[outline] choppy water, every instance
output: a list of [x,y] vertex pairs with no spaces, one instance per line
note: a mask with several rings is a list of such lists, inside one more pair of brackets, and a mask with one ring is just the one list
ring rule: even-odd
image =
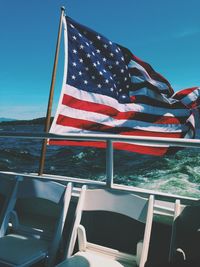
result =
[[[185,149],[173,155],[162,157],[155,157],[120,151],[115,151],[114,166],[114,180],[116,183],[136,186],[144,188],[152,189],[164,192],[173,193],[187,196],[200,197],[200,150],[194,149]],[[58,147],[52,146],[48,147],[45,168],[45,173],[57,174],[75,177],[86,178],[97,180],[105,181],[105,151],[101,149],[95,149],[79,147]],[[37,140],[21,139],[10,139],[0,138],[0,170],[8,171],[29,172],[37,172],[38,170],[41,146],[41,141]],[[35,132],[42,131],[42,127],[37,125],[22,126],[18,125],[16,126],[0,126],[0,131],[16,131]]]

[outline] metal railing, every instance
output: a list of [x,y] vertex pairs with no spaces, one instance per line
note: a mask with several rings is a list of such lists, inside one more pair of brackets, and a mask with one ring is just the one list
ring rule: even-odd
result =
[[[121,142],[138,144],[143,145],[151,145],[168,146],[179,147],[200,148],[200,139],[187,139],[154,137],[136,136],[106,135],[102,134],[74,134],[58,135],[46,133],[31,133],[9,132],[0,132],[0,138],[6,138],[29,139],[38,139],[42,140],[47,139],[66,140],[97,141],[104,141],[107,143],[106,148],[106,184],[101,182],[94,181],[85,179],[72,178],[72,177],[63,178],[59,176],[54,176],[48,175],[48,178],[54,180],[56,179],[61,181],[67,179],[73,182],[82,184],[80,183],[92,184],[98,186],[103,186],[120,190],[124,190],[134,192],[143,196],[150,194],[153,191],[140,188],[127,186],[118,185],[114,185],[113,180],[113,152],[113,142]],[[184,197],[170,194],[158,192],[153,192],[154,195],[163,200],[170,201],[168,200],[174,201],[174,199],[179,198],[183,199],[186,203],[197,199],[189,197]],[[47,174],[37,178],[43,177],[47,178]]]

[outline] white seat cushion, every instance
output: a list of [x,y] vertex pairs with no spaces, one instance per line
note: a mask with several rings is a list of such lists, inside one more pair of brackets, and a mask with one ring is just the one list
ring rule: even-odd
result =
[[[79,252],[75,254],[75,255],[56,266],[59,267],[123,267],[128,266],[112,259],[104,257],[101,257],[101,256],[94,253],[84,252]],[[133,265],[131,266],[134,266],[134,262]]]
[[19,265],[20,265],[26,262],[34,262],[35,259],[41,259],[45,257],[47,252],[48,246],[48,242],[34,238],[21,235],[13,234],[11,234],[0,238],[0,262],[6,262],[10,264]]

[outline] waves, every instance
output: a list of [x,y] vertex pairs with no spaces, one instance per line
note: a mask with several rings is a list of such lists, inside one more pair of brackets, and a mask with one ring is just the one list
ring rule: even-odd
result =
[[[184,149],[173,155],[162,157],[156,157],[148,156],[122,151],[116,151],[114,155],[114,182],[116,183],[141,187],[158,191],[187,196],[199,197],[200,193],[200,155],[198,149]],[[76,178],[91,179],[105,181],[106,165],[106,157],[104,149],[95,149],[79,147],[58,147],[52,146],[47,148],[47,153],[44,173],[76,177]],[[26,139],[7,139],[0,138],[0,170],[22,172],[38,172],[41,147],[41,141]],[[12,130],[21,132],[24,131],[31,132],[42,131],[41,126],[26,126],[26,128],[20,125],[13,127],[12,125]],[[5,131],[9,131],[11,126],[6,126]]]
[[139,186],[143,188],[151,189],[169,193],[182,195],[195,197],[199,197],[200,189],[199,185],[200,181],[200,166],[199,168],[200,159],[198,151],[188,150],[179,151],[175,156],[169,156],[152,161],[147,161],[144,166],[139,167],[134,173],[135,174],[130,175],[128,181],[127,179],[127,184],[131,184],[135,186]]

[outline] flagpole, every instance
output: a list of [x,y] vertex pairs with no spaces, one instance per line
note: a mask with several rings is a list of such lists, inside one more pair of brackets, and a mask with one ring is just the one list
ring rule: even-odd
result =
[[[58,63],[58,59],[59,55],[60,45],[62,30],[62,22],[65,10],[65,7],[61,7],[61,12],[59,26],[57,39],[55,55],[54,59],[54,63],[53,67],[51,83],[49,96],[48,105],[47,109],[45,126],[44,130],[47,134],[49,132],[51,120],[51,115],[52,109],[53,99],[55,84],[57,67]],[[43,173],[45,161],[46,152],[47,144],[47,139],[44,139],[42,144],[42,148],[41,152],[39,169],[38,174],[38,175],[42,175]]]

